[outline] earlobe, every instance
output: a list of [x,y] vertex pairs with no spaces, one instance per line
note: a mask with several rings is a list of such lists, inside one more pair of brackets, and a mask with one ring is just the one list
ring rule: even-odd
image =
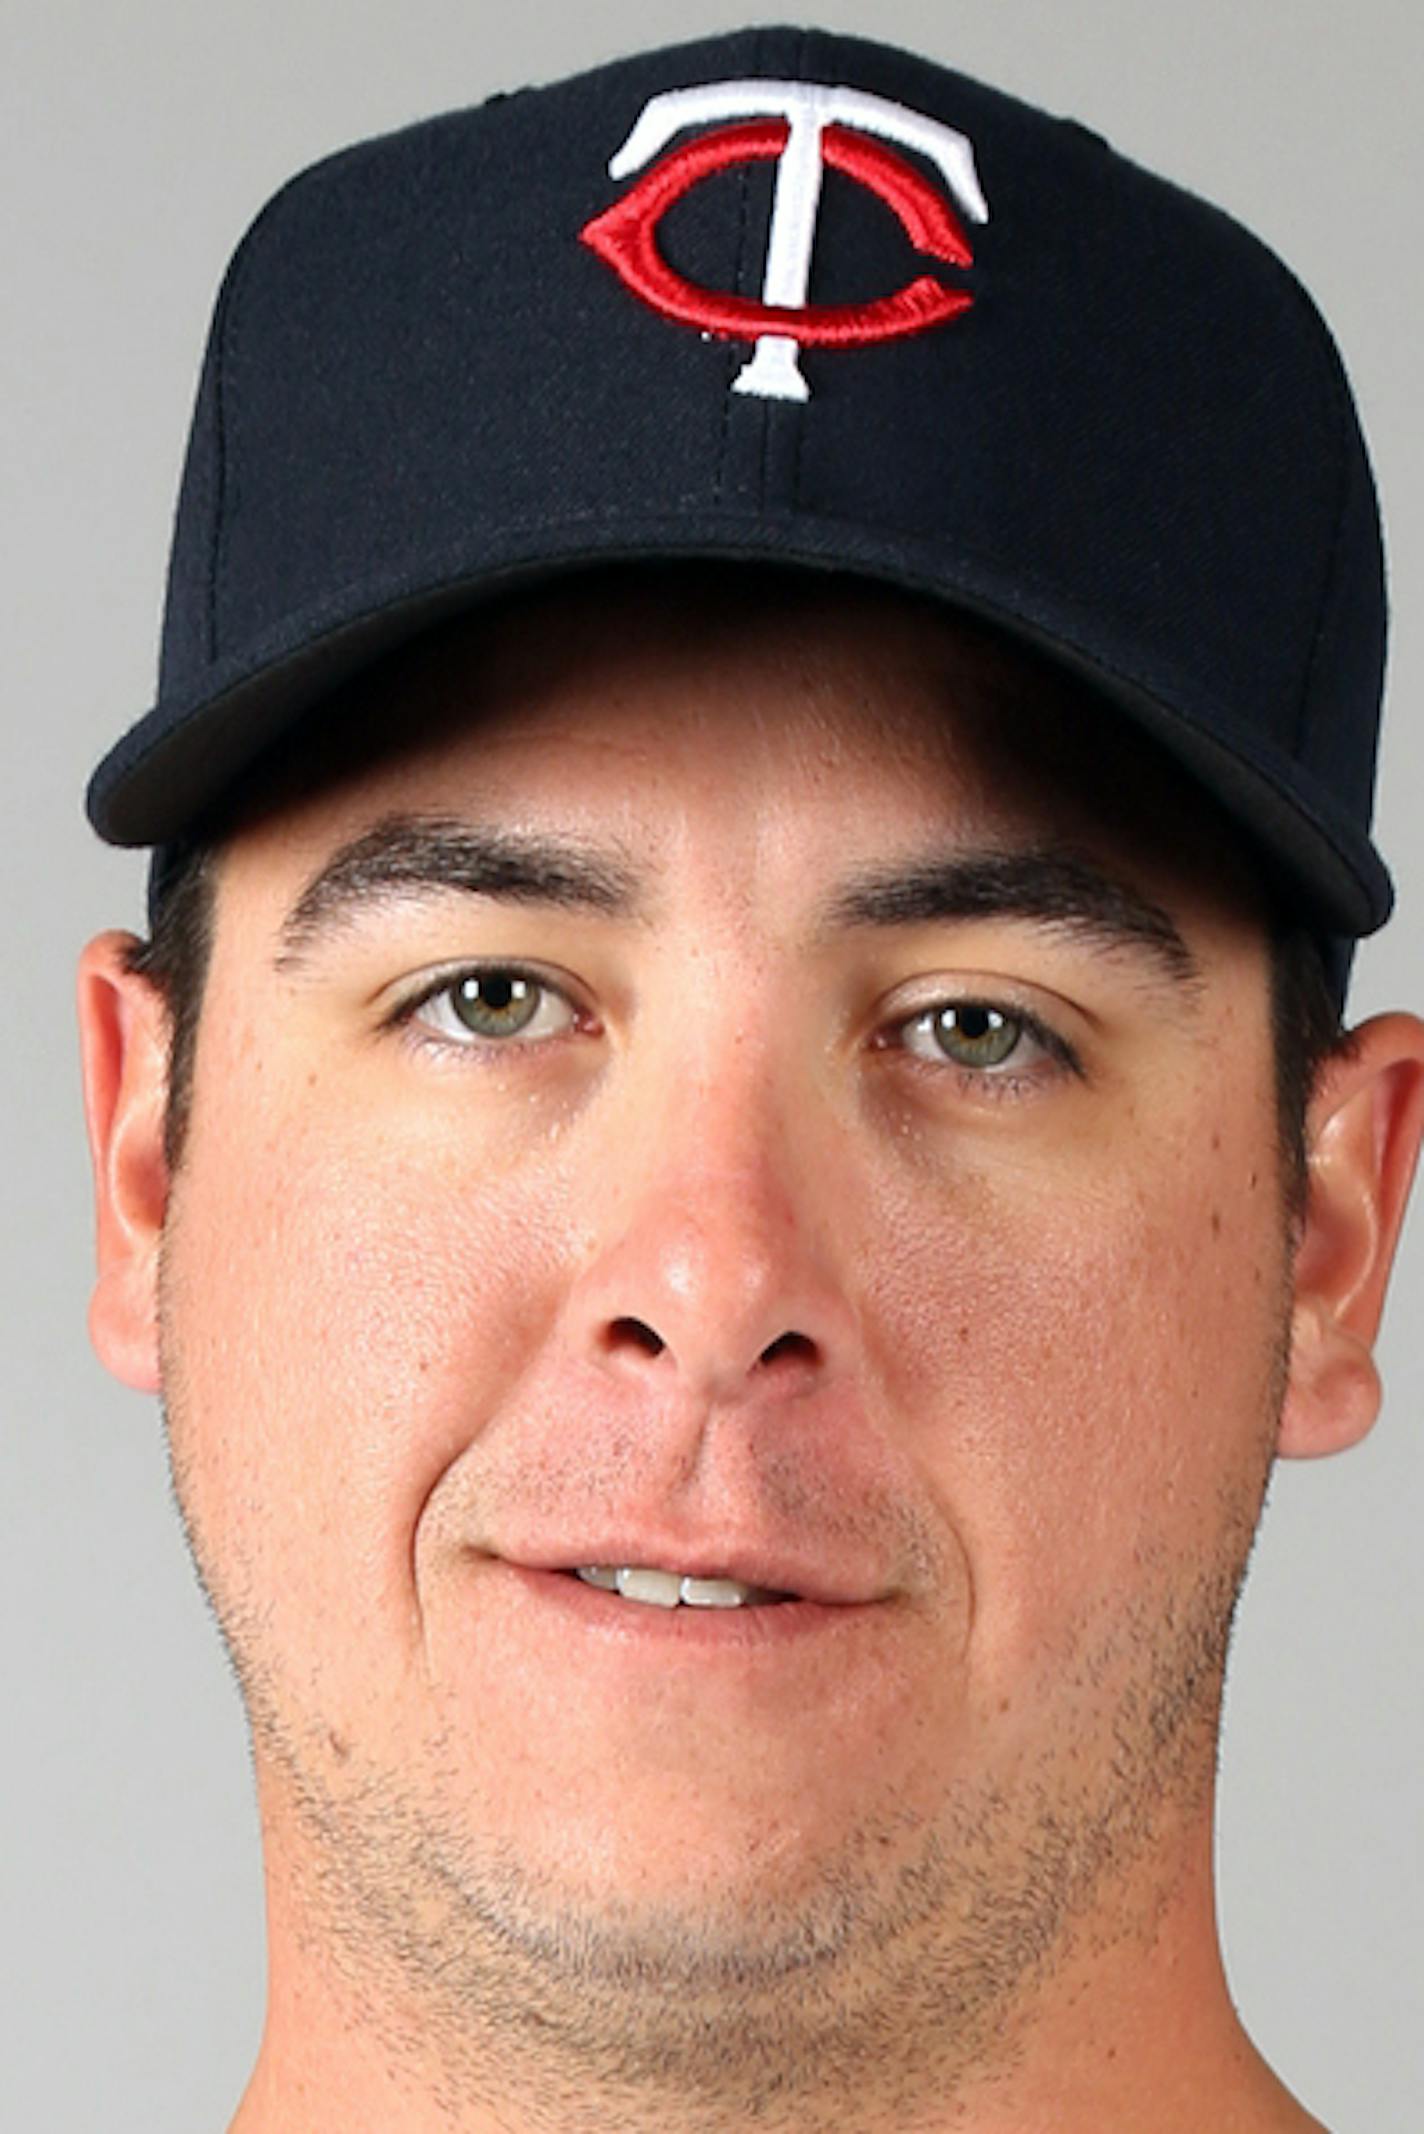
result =
[[1424,1024],[1411,1015],[1395,1014],[1375,1018],[1360,1028],[1322,1071],[1307,1120],[1308,1197],[1295,1261],[1290,1363],[1277,1450],[1285,1457],[1315,1457],[1344,1449],[1366,1435],[1379,1413],[1381,1390],[1373,1349],[1424,1128]]
[[158,1391],[160,1380],[158,1344],[158,1261],[169,1183],[164,1147],[168,1062],[168,1020],[162,997],[154,982],[129,968],[135,937],[114,931],[91,941],[81,960],[77,985],[85,1108],[94,1178],[98,1274],[90,1309],[90,1334],[101,1361],[121,1380],[140,1391]]

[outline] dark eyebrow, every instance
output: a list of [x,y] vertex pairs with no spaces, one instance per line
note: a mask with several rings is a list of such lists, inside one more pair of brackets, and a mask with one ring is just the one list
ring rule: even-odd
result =
[[[282,927],[278,969],[292,969],[321,934],[366,906],[392,896],[462,893],[628,918],[647,917],[642,885],[632,864],[567,839],[440,818],[393,815],[341,846],[306,884]],[[1050,848],[986,850],[900,863],[856,875],[822,908],[817,936],[861,928],[889,929],[961,920],[1021,919],[1072,935],[1103,951],[1141,954],[1176,987],[1189,990],[1200,984],[1199,966],[1170,914],[1141,892],[1076,853]]]
[[277,968],[288,969],[299,962],[320,935],[368,905],[392,897],[416,897],[454,892],[629,917],[642,915],[638,884],[632,868],[566,839],[505,830],[451,819],[389,816],[338,849],[308,881],[283,924]]
[[1199,965],[1170,914],[1138,890],[1076,853],[1050,848],[972,852],[865,872],[842,889],[823,912],[820,931],[902,927],[946,921],[1006,918],[1024,920],[1073,936],[1102,951],[1143,954],[1174,986],[1190,990],[1201,983]]

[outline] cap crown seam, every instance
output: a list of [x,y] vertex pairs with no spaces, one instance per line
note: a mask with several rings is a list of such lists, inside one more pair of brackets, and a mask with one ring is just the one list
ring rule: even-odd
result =
[[1350,487],[1348,439],[1350,413],[1341,364],[1318,309],[1294,274],[1278,259],[1274,267],[1304,318],[1318,371],[1323,372],[1323,380],[1333,419],[1331,480],[1335,498],[1313,612],[1314,619],[1303,667],[1294,719],[1292,752],[1297,762],[1307,762],[1311,732],[1316,712],[1313,683],[1325,637],[1343,548]]
[[214,324],[214,510],[206,596],[208,636],[211,660],[219,658],[221,585],[228,549],[228,479],[231,454],[229,404],[234,397],[233,369],[236,364],[242,306],[255,259],[267,239],[272,224],[284,212],[292,194],[313,184],[334,164],[345,160],[342,153],[295,175],[266,205],[245,234],[223,291],[219,317]]

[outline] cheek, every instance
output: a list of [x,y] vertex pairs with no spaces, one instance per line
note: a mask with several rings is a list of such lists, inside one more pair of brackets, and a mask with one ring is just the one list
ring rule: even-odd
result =
[[386,1133],[311,1102],[269,1105],[260,1134],[253,1134],[251,1105],[212,1106],[196,1125],[174,1200],[165,1252],[165,1386],[184,1503],[221,1585],[226,1564],[262,1605],[300,1614],[311,1629],[329,1612],[377,1623],[411,1607],[411,1536],[425,1500],[525,1367],[554,1308],[562,1222],[557,1192],[502,1162],[498,1148],[447,1147],[435,1133]]
[[1265,1480],[1283,1324],[1284,1231],[1274,1170],[1252,1172],[1252,1152],[1270,1144],[1246,1133],[1215,1146],[1206,1139],[1075,1175],[1025,1174],[1015,1192],[981,1179],[875,1211],[877,1233],[895,1244],[880,1255],[871,1308],[891,1410],[909,1418],[910,1444],[926,1486],[961,1538],[980,1605],[1003,1605],[1020,1635],[1051,1639],[1056,1625],[1140,1584],[1144,1567],[1191,1560],[1218,1542],[1226,1509]]

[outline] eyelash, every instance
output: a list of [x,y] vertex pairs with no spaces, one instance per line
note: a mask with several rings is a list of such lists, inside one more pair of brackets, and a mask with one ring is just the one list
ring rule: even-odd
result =
[[[939,1078],[951,1074],[966,1092],[995,1102],[1027,1097],[1068,1075],[1077,1080],[1085,1079],[1081,1060],[1073,1047],[1046,1023],[1014,1000],[965,992],[933,999],[905,1016],[898,1017],[874,1041],[877,1050],[897,1050],[912,1070]],[[1000,1016],[1017,1028],[1018,1040],[1003,1063],[976,1066],[944,1054],[933,1060],[912,1051],[904,1040],[915,1027],[927,1025],[948,1010],[960,1015],[973,1011]],[[1028,1062],[1016,1063],[1025,1043],[1033,1050]]]
[[[1045,1082],[1069,1075],[1083,1080],[1083,1066],[1074,1048],[1045,1022],[1012,1000],[964,993],[934,998],[885,1026],[872,1041],[875,1051],[898,1051],[914,1072],[957,1076],[963,1087],[996,1100],[1031,1094]],[[574,1033],[584,1017],[569,993],[533,968],[516,963],[466,964],[441,972],[412,997],[399,1003],[387,1019],[388,1027],[404,1029],[419,1046],[441,1053],[487,1054],[546,1045]],[[530,1039],[518,1033],[502,1038],[470,1032],[464,1039],[419,1027],[420,1012],[467,981],[497,978],[527,983],[545,1000],[558,1000],[568,1012],[571,1022],[561,1031]],[[978,1067],[946,1056],[936,1062],[913,1052],[903,1041],[907,1033],[949,1010],[962,1014],[974,1010],[1000,1015],[1017,1027],[1020,1039],[1004,1063]],[[1026,1040],[1039,1055],[1024,1068],[1011,1064]]]
[[565,990],[536,970],[515,962],[462,965],[442,971],[410,998],[398,1003],[388,1020],[389,1025],[406,1029],[420,1045],[442,1052],[478,1053],[522,1049],[551,1042],[549,1035],[528,1039],[518,1032],[502,1039],[469,1031],[464,1039],[415,1026],[422,1010],[454,992],[462,983],[500,978],[522,982],[537,990],[543,1000],[557,1000],[567,1009],[570,1019],[569,1028],[556,1034],[562,1037],[578,1027],[582,1012]]

